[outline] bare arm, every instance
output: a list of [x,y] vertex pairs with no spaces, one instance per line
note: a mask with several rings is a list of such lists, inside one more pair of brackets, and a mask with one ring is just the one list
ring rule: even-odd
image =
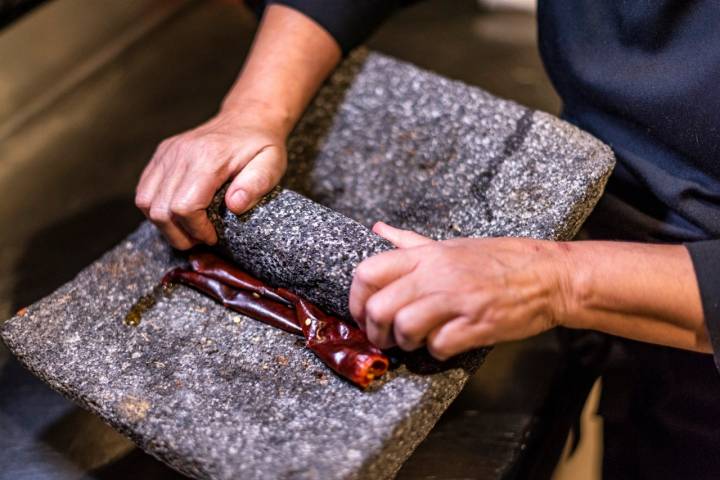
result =
[[337,43],[325,30],[303,14],[282,5],[272,5],[266,10],[250,53],[237,80],[226,97],[217,115],[198,127],[170,138],[162,142],[144,171],[136,190],[136,204],[160,229],[174,248],[185,249],[202,242],[212,244],[217,241],[216,233],[205,212],[215,192],[228,180],[233,179],[225,199],[228,207],[238,214],[247,210],[276,185],[284,173],[287,162],[285,144],[288,135],[323,81],[340,60],[341,52]]
[[560,322],[570,327],[596,330],[630,339],[708,353],[712,351],[704,323],[701,298],[693,266],[687,249],[680,245],[658,245],[622,242],[583,241],[564,244],[567,248],[570,265],[569,277],[572,283],[572,292],[569,297],[568,307],[560,318]]
[[283,5],[274,4],[269,6],[263,18],[253,45],[240,75],[223,102],[223,110],[237,111],[256,104],[275,114],[282,123],[283,133],[288,134],[328,74],[339,62],[341,54],[339,46],[329,34],[312,20],[301,13]]
[[396,344],[409,351],[426,343],[431,353],[442,359],[473,348],[532,336],[556,326],[596,330],[631,339],[702,352],[712,351],[704,325],[701,299],[691,260],[686,248],[678,245],[655,245],[621,242],[556,242],[514,238],[465,239],[435,242],[414,233],[378,224],[374,230],[401,248],[366,259],[358,266],[351,289],[350,308],[354,317],[366,330],[371,341],[382,347]]

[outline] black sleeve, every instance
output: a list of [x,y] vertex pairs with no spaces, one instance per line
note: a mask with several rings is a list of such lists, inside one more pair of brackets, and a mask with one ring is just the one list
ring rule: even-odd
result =
[[720,240],[709,240],[686,244],[692,260],[700,291],[706,326],[713,349],[716,367],[720,370]]
[[265,6],[274,3],[281,4],[295,9],[311,18],[331,34],[340,46],[344,55],[357,46],[365,41],[385,19],[400,7],[413,3],[418,0],[271,0],[257,1],[249,0],[249,4],[253,5],[259,14],[263,11]]

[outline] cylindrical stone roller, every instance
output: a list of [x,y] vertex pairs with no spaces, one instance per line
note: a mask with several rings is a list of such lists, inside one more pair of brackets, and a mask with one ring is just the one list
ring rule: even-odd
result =
[[342,214],[325,207],[291,190],[276,188],[250,211],[238,216],[225,207],[224,200],[225,188],[218,192],[208,212],[218,232],[218,250],[248,272],[275,287],[283,287],[313,302],[328,312],[349,319],[348,298],[354,269],[365,258],[393,248],[392,244],[375,234],[366,227]]

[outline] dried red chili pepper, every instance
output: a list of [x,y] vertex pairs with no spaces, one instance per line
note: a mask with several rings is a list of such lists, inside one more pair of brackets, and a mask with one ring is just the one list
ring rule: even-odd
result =
[[306,337],[306,345],[327,365],[340,375],[365,389],[372,381],[385,373],[389,365],[388,357],[379,349],[370,343],[364,333],[356,325],[345,322],[339,318],[327,314],[310,302],[285,289],[273,289],[237,267],[210,253],[192,254],[189,262],[193,270],[177,268],[164,275],[163,283],[178,282],[191,286],[217,300],[227,307],[270,325]]
[[215,279],[225,284],[235,288],[252,292],[269,299],[291,306],[289,302],[281,296],[277,294],[276,290],[268,287],[264,283],[248,274],[232,264],[211,253],[206,252],[192,253],[189,258],[192,270]]
[[306,339],[306,345],[327,365],[339,374],[363,388],[367,387],[374,379],[383,375],[389,367],[389,359],[381,350],[370,343],[365,334],[356,325],[346,323],[337,317],[326,314],[313,304],[284,289],[278,289],[279,293],[294,304],[298,322],[301,326]]
[[255,296],[253,292],[236,289],[208,276],[193,271],[180,268],[175,268],[167,273],[163,278],[163,284],[174,283],[180,283],[190,286],[214,299],[230,309],[272,326],[297,335],[302,335],[303,331],[297,323],[294,306],[289,306],[283,298],[283,304],[261,297]]

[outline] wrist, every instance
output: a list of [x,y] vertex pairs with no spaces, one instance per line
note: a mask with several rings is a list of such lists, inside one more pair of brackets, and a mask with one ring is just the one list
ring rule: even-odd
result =
[[250,124],[265,130],[271,131],[280,136],[285,140],[293,129],[297,119],[290,111],[277,103],[250,97],[245,97],[241,98],[227,98],[222,104],[218,115],[232,123],[246,125]]
[[583,255],[582,246],[577,242],[557,242],[558,255],[555,263],[556,267],[555,278],[556,286],[555,290],[556,294],[553,313],[556,325],[568,328],[581,328],[586,329],[590,327],[584,324],[583,306],[592,291],[592,280],[591,269],[586,269],[588,262],[582,259]]

